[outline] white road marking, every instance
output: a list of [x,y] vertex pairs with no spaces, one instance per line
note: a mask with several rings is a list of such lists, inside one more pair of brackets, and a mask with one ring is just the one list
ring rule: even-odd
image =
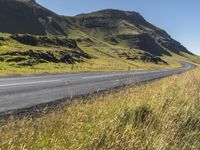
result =
[[37,77],[18,77],[6,78],[0,79],[0,81],[9,81],[20,80],[33,79],[38,79],[47,78],[44,76],[39,76]]
[[[36,76],[32,76],[28,77],[30,76],[26,76],[22,77],[24,76],[14,77],[0,78],[0,82],[3,81],[15,81],[16,79],[16,81],[20,80],[24,80],[37,79],[43,79],[49,77],[53,78],[57,78],[58,76],[63,78],[64,74],[62,75],[63,74],[56,76],[58,75],[53,75],[49,74],[51,75],[46,75]],[[69,75],[71,76],[67,76],[69,77],[73,77],[73,75]]]
[[44,81],[30,82],[23,83],[9,84],[4,84],[0,85],[0,87],[6,87],[13,86],[26,85],[32,84],[45,83],[58,82],[63,80],[46,80],[48,81]]

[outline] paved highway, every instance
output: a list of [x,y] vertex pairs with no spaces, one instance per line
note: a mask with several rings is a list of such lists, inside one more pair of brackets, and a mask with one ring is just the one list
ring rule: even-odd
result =
[[17,77],[0,77],[0,115],[11,111],[12,112],[18,110],[32,107],[40,104],[44,104],[56,101],[64,98],[68,98],[78,96],[89,94],[94,92],[122,86],[132,84],[148,81],[164,77],[175,74],[184,72],[193,68],[194,65],[187,63],[183,62],[183,67],[177,69],[169,70],[138,71],[113,72],[107,72],[73,73],[66,74],[48,75],[33,76]]

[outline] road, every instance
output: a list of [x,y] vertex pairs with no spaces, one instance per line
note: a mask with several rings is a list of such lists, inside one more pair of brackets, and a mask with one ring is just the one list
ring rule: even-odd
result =
[[71,97],[86,95],[98,91],[100,91],[112,88],[120,87],[125,85],[134,84],[161,78],[171,75],[184,72],[193,68],[195,66],[188,63],[182,62],[183,67],[177,69],[169,70],[164,70],[142,71],[135,71],[113,72],[100,72],[78,73],[61,74],[53,75],[27,76],[23,77],[0,77],[0,114],[33,107],[34,106],[44,104],[51,103],[64,98],[68,99]]

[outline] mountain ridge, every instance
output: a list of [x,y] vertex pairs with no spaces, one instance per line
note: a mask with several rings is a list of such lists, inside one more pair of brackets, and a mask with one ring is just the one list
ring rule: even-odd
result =
[[76,33],[79,37],[79,32],[83,33],[89,38],[95,38],[111,45],[120,45],[120,46],[132,49],[139,49],[157,56],[161,56],[165,55],[170,56],[174,53],[180,55],[183,53],[194,55],[186,49],[183,45],[175,40],[165,31],[155,26],[144,19],[144,17],[137,12],[133,11],[126,11],[114,9],[106,9],[94,12],[76,15],[77,16],[62,16],[55,13],[45,8],[39,4],[34,0],[0,0],[0,32],[6,33],[17,34],[48,35],[60,36],[73,37],[72,35]]
[[[155,43],[154,44],[156,43],[162,47],[158,53],[153,53],[151,54],[160,55],[164,54],[171,55],[164,49],[169,49],[173,52],[178,54],[182,51],[191,54],[193,54],[187,50],[187,49],[178,42],[172,38],[171,37],[167,32],[162,29],[161,29],[146,21],[143,16],[142,17],[139,13],[132,11],[126,11],[111,9],[104,9],[106,10],[102,10],[86,14],[82,14],[74,16],[72,20],[74,19],[79,21],[75,21],[74,24],[78,23],[80,31],[82,27],[86,29],[87,30],[82,30],[88,34],[87,29],[87,27],[90,31],[94,29],[104,34],[104,32],[106,37],[110,37],[116,41],[117,41],[116,37],[114,36],[122,35],[126,35],[130,37],[130,35],[135,36],[141,34],[147,33],[150,37],[154,39]],[[130,28],[130,30],[126,31],[125,27]],[[108,29],[105,31],[101,31],[103,30],[106,28]],[[146,39],[151,39],[148,37],[146,37]],[[136,46],[132,48],[139,48]],[[145,49],[144,49],[142,50],[149,51]],[[126,26],[124,27],[120,27],[122,26]],[[95,34],[92,35],[96,36]],[[116,26],[114,25],[117,24]],[[98,32],[93,32],[96,33]],[[133,39],[128,39],[131,40]]]

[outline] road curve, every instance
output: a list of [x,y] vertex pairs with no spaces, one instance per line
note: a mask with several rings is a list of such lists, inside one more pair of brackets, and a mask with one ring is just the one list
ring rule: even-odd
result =
[[2,114],[32,107],[38,105],[50,103],[60,99],[73,97],[77,96],[86,95],[97,91],[101,91],[112,88],[120,87],[126,85],[139,83],[165,77],[171,75],[181,73],[191,69],[196,66],[182,61],[183,67],[171,70],[162,70],[142,71],[104,72],[76,73],[63,74],[51,75],[29,76],[21,77],[0,77],[0,114]]

